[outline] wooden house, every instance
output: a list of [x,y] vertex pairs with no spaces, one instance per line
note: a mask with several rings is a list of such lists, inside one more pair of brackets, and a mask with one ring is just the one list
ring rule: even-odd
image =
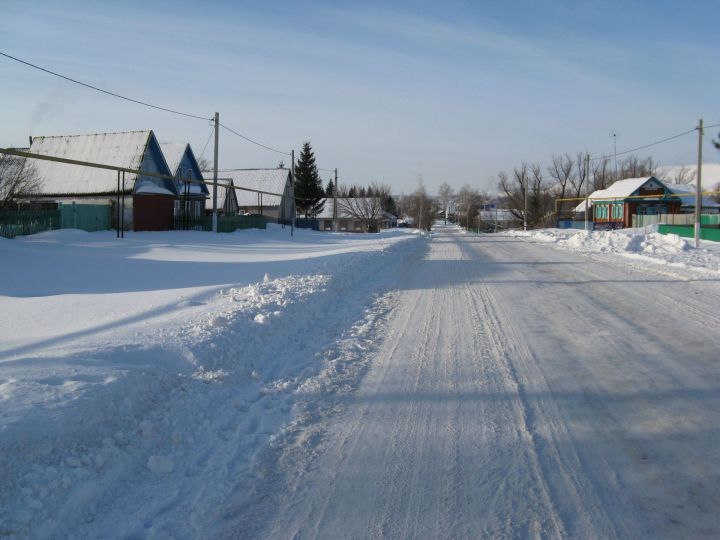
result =
[[[217,206],[218,214],[229,216],[238,214],[238,202],[233,180],[232,178],[217,178],[218,187]],[[206,214],[211,215],[213,208],[213,201],[211,196],[205,202],[205,208]],[[205,176],[210,176],[206,171]],[[207,181],[212,182],[212,177]]]
[[[632,227],[632,215],[674,214],[680,212],[681,200],[662,182],[654,176],[640,178],[632,178],[617,181],[604,190],[598,190],[589,195],[588,208],[590,213],[589,218],[592,222],[595,230],[600,230]],[[585,211],[585,200],[574,209],[576,214],[583,216]]]
[[[294,209],[292,178],[290,170],[285,168],[277,168],[275,169],[239,169],[220,172],[223,179],[232,180],[234,187],[280,194],[276,195],[259,194],[255,192],[238,189],[232,190],[235,194],[239,213],[250,215],[262,215],[271,220],[288,223],[291,219]],[[220,188],[219,194],[227,190]],[[210,172],[205,175],[211,178]]]
[[[161,149],[172,175],[178,178],[188,178],[192,180],[203,181],[203,175],[192,150],[189,144],[160,143]],[[205,209],[205,202],[209,194],[209,188],[204,184],[200,183],[182,182],[176,179],[175,184],[178,195],[174,202],[174,214],[176,218],[183,215],[198,218],[204,215]]]
[[[125,173],[125,183],[118,194],[118,173],[115,171],[43,160],[32,160],[42,184],[41,189],[32,199],[43,202],[55,202],[95,204],[109,204],[113,206],[112,219],[116,220],[116,207],[118,195],[122,197],[125,210],[124,219],[125,227],[139,231],[146,230],[168,230],[173,228],[173,218],[174,202],[178,195],[176,185],[172,180],[137,174]],[[140,131],[62,136],[47,136],[33,137],[29,151],[33,153],[115,166],[148,172],[172,175],[154,133],[148,130]]]

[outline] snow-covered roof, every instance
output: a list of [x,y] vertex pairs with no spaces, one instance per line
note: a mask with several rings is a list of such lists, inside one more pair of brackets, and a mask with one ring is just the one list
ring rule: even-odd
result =
[[[152,130],[114,133],[106,133],[64,136],[34,136],[29,152],[34,153],[133,169],[139,169],[151,136]],[[114,171],[42,160],[32,160],[43,183],[42,194],[72,194],[109,193],[117,190],[117,172]],[[137,175],[125,173],[126,186],[131,189]]]
[[[695,196],[696,186],[692,184],[665,184],[667,188],[671,190],[674,193],[678,195],[682,202],[682,206],[686,206],[695,207]],[[702,207],[720,207],[720,203],[716,202],[712,197],[706,196],[702,196]]]
[[173,192],[159,185],[158,185],[151,182],[143,181],[135,188],[135,193],[148,194],[174,195]]
[[[617,181],[607,188],[595,191],[589,195],[588,207],[592,207],[594,200],[600,200],[621,199],[630,197],[645,184],[652,180],[658,183],[660,187],[665,186],[665,184],[652,175],[647,177],[631,178]],[[573,210],[576,212],[585,212],[585,201],[583,201]]]
[[[237,193],[237,191],[233,189],[232,190],[219,186],[217,200],[217,208],[221,209],[225,208],[227,197],[229,193]],[[218,185],[221,186],[234,185],[232,178],[219,178],[217,180]],[[205,208],[212,211],[213,207],[212,192],[205,202]],[[213,187],[214,186],[209,186],[212,191]]]
[[[231,178],[235,186],[272,193],[284,193],[286,184],[288,180],[290,172],[288,169],[280,168],[274,169],[252,169],[223,171],[218,174],[224,178]],[[258,205],[258,193],[240,190],[235,190],[237,197],[239,207],[254,207]],[[281,201],[281,197],[264,194],[262,197],[262,205],[266,207],[279,206]],[[204,173],[204,177],[212,179],[212,173]]]
[[168,167],[173,175],[177,175],[178,168],[187,149],[188,145],[187,143],[160,143],[160,146],[168,166]]
[[[189,143],[160,143],[160,147],[170,170],[173,176],[193,176],[192,171],[179,171],[184,156],[188,154],[191,163],[196,163]],[[190,183],[188,187],[190,195],[209,195],[209,189],[202,184]],[[185,184],[176,181],[178,192],[182,195],[185,189]],[[204,176],[200,172],[200,178],[195,178],[199,180]]]

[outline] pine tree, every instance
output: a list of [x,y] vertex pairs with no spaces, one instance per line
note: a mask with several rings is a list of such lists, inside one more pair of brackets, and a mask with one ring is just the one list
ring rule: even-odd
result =
[[334,197],[334,193],[335,187],[332,179],[330,180],[329,180],[325,190],[326,197],[330,198]]
[[307,218],[314,217],[323,210],[324,204],[325,191],[324,191],[315,161],[315,157],[309,141],[304,143],[298,162],[295,168],[295,195],[298,199],[296,204],[299,212]]
[[348,192],[347,197],[350,198],[356,198],[357,196],[356,190],[355,186],[351,186],[351,187]]

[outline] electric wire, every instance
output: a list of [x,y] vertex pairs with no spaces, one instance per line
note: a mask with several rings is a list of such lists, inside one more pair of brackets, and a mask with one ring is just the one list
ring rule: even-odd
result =
[[689,134],[695,132],[697,128],[692,129],[657,141],[652,143],[615,153],[611,154],[607,154],[592,158],[589,160],[594,161],[602,159],[609,159],[614,157],[631,153],[641,150],[673,140]]
[[248,137],[221,123],[218,124],[226,130],[247,141],[258,146],[277,153],[287,156],[291,156],[291,153],[282,151],[263,144]]
[[199,158],[200,159],[203,157],[214,132],[214,125],[213,128],[211,130],[206,142],[200,155]]
[[151,108],[183,116],[202,120],[206,121],[211,119],[201,116],[191,114],[160,106],[151,104],[146,102],[121,95],[69,77],[18,58],[0,51],[0,55],[33,68],[74,83],[94,90],[117,98],[145,106]]

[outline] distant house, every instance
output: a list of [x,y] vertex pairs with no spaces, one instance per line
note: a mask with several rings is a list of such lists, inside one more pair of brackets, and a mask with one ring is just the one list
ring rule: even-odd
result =
[[[226,216],[237,215],[238,211],[238,203],[236,191],[234,188],[234,183],[232,178],[217,178],[218,187],[217,206],[218,213]],[[213,209],[213,201],[211,196],[205,202],[205,209],[207,214],[211,214]],[[212,178],[208,181],[212,182]]]
[[[337,230],[351,232],[366,232],[366,224],[361,217],[363,215],[370,217],[367,212],[363,210],[363,206],[362,201],[368,201],[367,208],[373,208],[369,198],[355,198],[351,199],[357,204],[349,205],[346,198],[338,197],[336,201],[332,198],[325,199],[323,209],[316,217],[318,221],[318,227],[320,231],[333,231],[333,218],[337,218]],[[379,229],[387,229],[398,226],[398,221],[396,216],[381,209],[375,220]],[[350,207],[356,208],[355,213],[349,210]]]
[[[674,184],[666,183],[665,185],[675,194],[677,195],[681,202],[680,213],[690,213],[694,212],[696,204],[696,186],[692,184]],[[701,201],[703,213],[720,213],[720,204],[709,196],[702,196]]]
[[[231,180],[236,188],[247,188],[245,189],[234,189],[237,199],[238,212],[242,214],[261,215],[278,222],[290,222],[294,209],[291,170],[283,168],[274,169],[248,169],[221,171],[221,177],[227,180]],[[281,195],[267,195],[267,193],[275,193]],[[263,190],[266,194],[256,193]],[[226,190],[220,188],[219,193]],[[210,174],[206,173],[210,178]]]
[[[189,178],[193,180],[203,181],[203,176],[193,152],[189,144],[160,143],[161,149],[172,175],[178,178]],[[197,218],[205,214],[205,201],[209,195],[209,190],[207,186],[201,183],[182,182],[176,179],[175,184],[178,195],[174,203],[174,216],[186,215]]]
[[[33,137],[29,152],[39,154],[109,165],[167,175],[171,173],[153,131],[140,131],[63,136],[47,136]],[[43,160],[32,160],[43,185],[40,192],[33,195],[33,200],[44,202],[68,202],[117,205],[119,174],[115,171]],[[172,180],[153,177],[140,174],[125,173],[125,187],[119,187],[125,209],[125,226],[138,230],[167,230],[173,228],[173,211],[177,193],[176,186]],[[114,207],[112,214],[114,221],[116,215]]]
[[[675,213],[679,212],[681,203],[680,199],[662,182],[654,176],[649,177],[624,179],[616,182],[604,190],[598,190],[589,195],[588,208],[590,213],[589,218],[593,223],[596,230],[632,227],[632,215],[649,215]],[[575,209],[576,215],[584,216],[586,202],[582,201]]]

